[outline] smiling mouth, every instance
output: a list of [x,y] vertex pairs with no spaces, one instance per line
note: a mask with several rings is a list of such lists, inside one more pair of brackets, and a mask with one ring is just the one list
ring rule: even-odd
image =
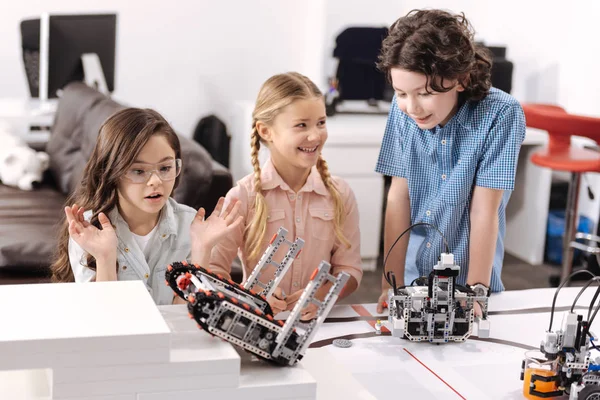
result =
[[314,146],[316,147],[307,148],[309,147],[298,147],[299,150],[306,153],[314,153],[318,148],[318,146]]
[[412,117],[417,121],[424,121],[428,119],[428,118],[432,116],[430,115],[427,116],[422,118],[420,118]]

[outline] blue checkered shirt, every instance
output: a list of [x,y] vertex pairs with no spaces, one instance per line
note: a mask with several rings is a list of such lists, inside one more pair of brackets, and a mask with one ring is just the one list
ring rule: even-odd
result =
[[[415,122],[398,108],[395,97],[392,103],[376,169],[380,174],[406,178],[408,182],[412,223],[425,222],[435,225],[442,231],[447,240],[456,262],[461,268],[457,283],[465,285],[469,264],[469,209],[474,186],[503,190],[504,194],[498,211],[499,219],[499,231],[491,278],[491,291],[503,291],[501,272],[504,254],[504,238],[506,227],[505,208],[514,187],[514,181],[520,147],[525,136],[525,119],[521,106],[514,98],[498,89],[493,88],[483,100],[464,103],[445,126],[424,130],[419,128]],[[415,257],[418,270],[421,276],[426,275],[432,270],[444,248],[439,233],[432,229],[414,230],[416,234],[425,236]]]

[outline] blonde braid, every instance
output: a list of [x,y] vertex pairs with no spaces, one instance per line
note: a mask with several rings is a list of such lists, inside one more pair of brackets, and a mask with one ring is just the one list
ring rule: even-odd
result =
[[263,250],[261,245],[266,232],[268,210],[266,201],[262,193],[261,172],[259,160],[260,138],[256,126],[256,121],[253,122],[251,141],[251,160],[254,171],[254,190],[256,194],[255,202],[254,206],[255,212],[251,222],[246,226],[245,233],[245,250],[248,261],[256,259]]
[[327,162],[320,155],[316,166],[325,185],[333,199],[334,205],[334,230],[337,238],[341,242],[348,248],[350,248],[351,244],[344,235],[342,229],[345,218],[345,208],[340,193],[332,179],[329,171]]

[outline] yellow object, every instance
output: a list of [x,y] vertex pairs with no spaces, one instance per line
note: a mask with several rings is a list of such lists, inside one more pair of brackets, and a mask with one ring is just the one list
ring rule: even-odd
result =
[[[547,370],[549,369],[533,368],[526,368],[524,373],[523,394],[526,399],[539,399],[543,398],[529,393],[530,387],[531,377],[533,374],[546,377],[554,376],[556,375],[555,371]],[[553,381],[551,382],[547,382],[536,380],[534,384],[535,384],[535,390],[542,393],[546,393],[553,392],[558,390],[557,382]]]

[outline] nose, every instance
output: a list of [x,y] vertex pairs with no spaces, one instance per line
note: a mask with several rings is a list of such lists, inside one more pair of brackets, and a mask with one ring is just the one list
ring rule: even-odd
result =
[[159,174],[155,171],[151,171],[151,174],[147,182],[147,185],[152,186],[157,185],[162,183],[162,181],[158,175]]
[[406,100],[406,112],[409,114],[414,115],[418,115],[420,111],[420,107],[417,100],[413,98],[408,97]]
[[41,182],[36,180],[35,180],[33,181],[32,182],[32,188],[38,189],[37,188],[41,187]]
[[310,130],[308,137],[308,140],[312,142],[313,141],[317,141],[321,139],[323,135],[326,135],[326,130],[322,129],[324,128],[315,127],[315,128]]

